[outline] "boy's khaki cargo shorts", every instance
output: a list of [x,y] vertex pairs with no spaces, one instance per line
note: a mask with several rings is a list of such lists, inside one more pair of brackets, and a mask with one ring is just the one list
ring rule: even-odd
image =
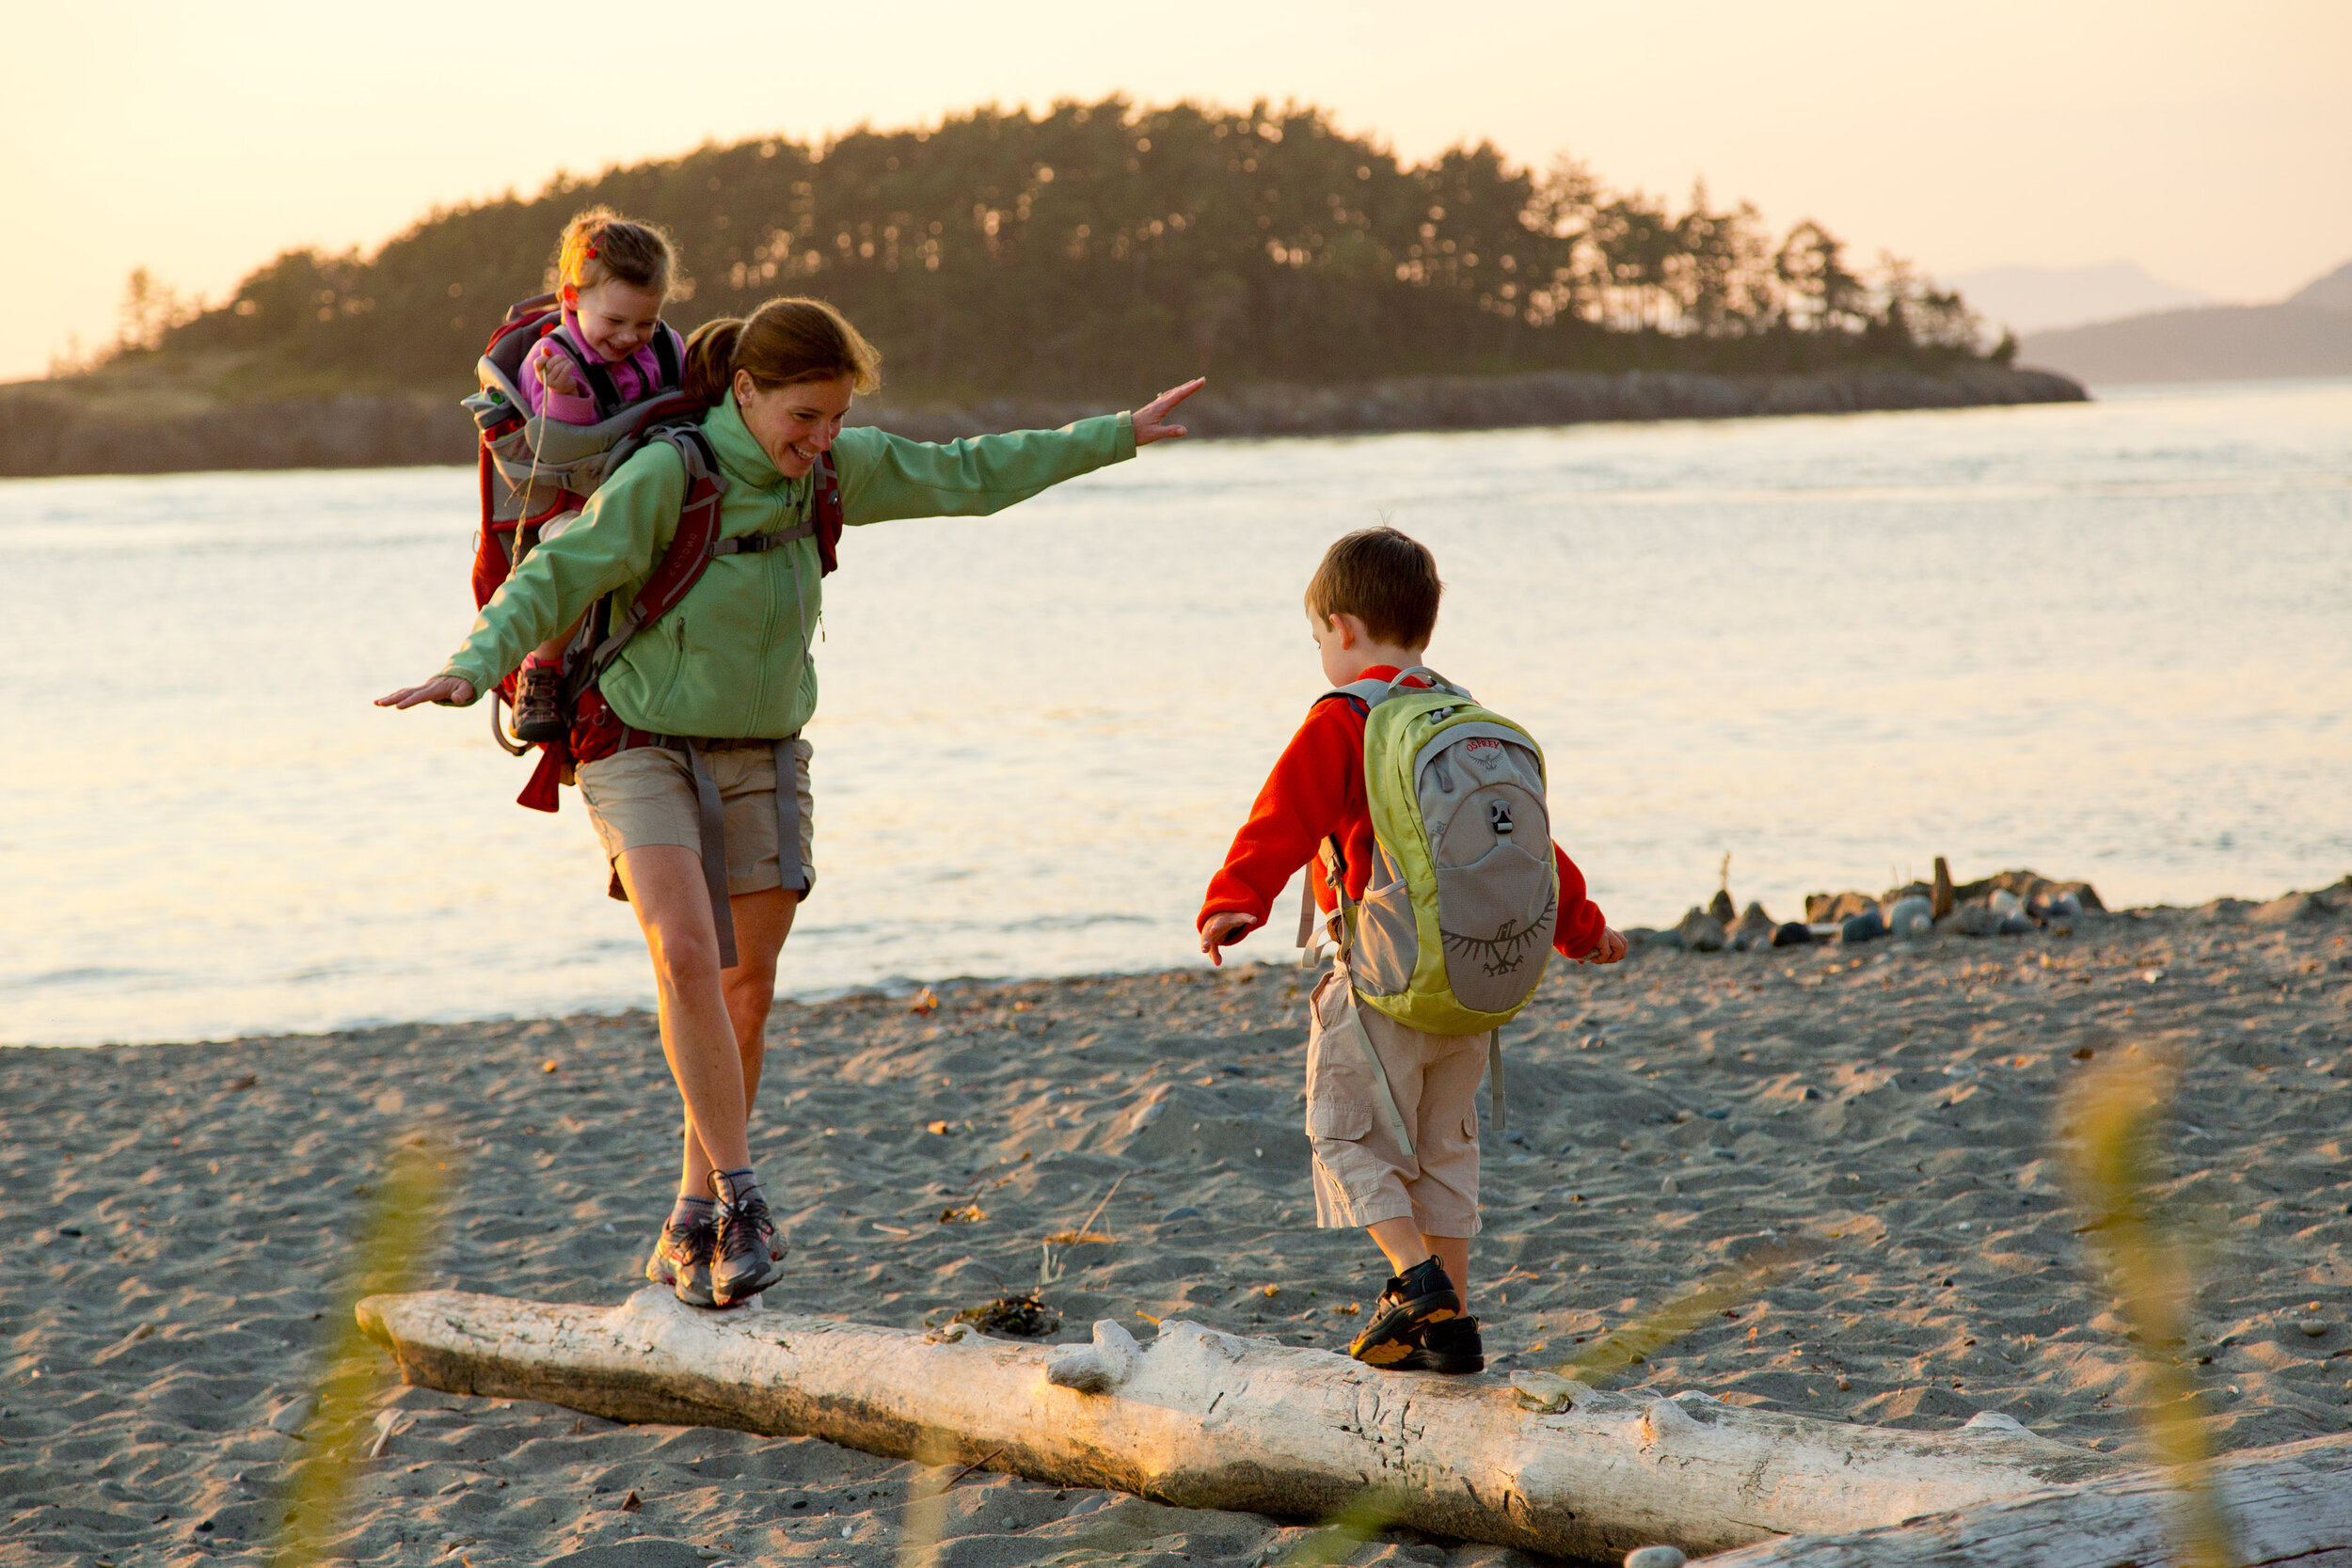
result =
[[[575,778],[609,863],[615,863],[623,850],[657,845],[677,846],[701,853],[699,816],[691,762],[684,752],[649,745],[623,752],[578,767]],[[721,796],[729,895],[748,894],[785,885],[778,850],[773,752],[770,742],[704,749]],[[795,785],[800,803],[798,862],[806,879],[803,900],[814,890],[813,800],[810,781],[811,746],[804,738],[794,740]],[[616,867],[608,889],[612,897],[625,898]]]
[[1470,1237],[1480,1232],[1477,1091],[1487,1063],[1487,1037],[1436,1036],[1407,1027],[1359,1003],[1357,1009],[1415,1146],[1415,1157],[1406,1157],[1383,1109],[1362,1047],[1347,1025],[1347,983],[1336,969],[1327,973],[1311,997],[1306,1106],[1318,1227],[1360,1227],[1391,1218],[1411,1217],[1424,1236]]

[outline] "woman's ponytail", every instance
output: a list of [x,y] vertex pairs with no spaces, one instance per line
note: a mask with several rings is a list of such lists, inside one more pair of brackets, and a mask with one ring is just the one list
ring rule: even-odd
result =
[[737,348],[746,323],[743,318],[723,317],[708,321],[694,329],[687,341],[685,363],[681,374],[680,392],[696,402],[714,406],[723,401],[732,377]]
[[879,388],[881,356],[835,309],[820,301],[804,298],[779,298],[767,301],[746,318],[717,318],[696,328],[689,339],[680,389],[693,400],[716,406],[724,397],[737,371],[745,372],[761,390],[813,380],[848,379],[855,393],[869,393]]

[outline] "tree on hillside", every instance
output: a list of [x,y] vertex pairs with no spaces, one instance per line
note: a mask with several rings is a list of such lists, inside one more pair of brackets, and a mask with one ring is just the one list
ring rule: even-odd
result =
[[1899,302],[1853,274],[1835,235],[1807,221],[1775,245],[1747,205],[1717,212],[1700,186],[1682,214],[1641,193],[1615,193],[1565,158],[1539,176],[1479,143],[1410,166],[1312,106],[1135,105],[1115,98],[1032,114],[984,107],[926,128],[854,131],[820,147],[767,137],[551,183],[540,192],[434,214],[367,258],[291,251],[254,272],[226,303],[159,334],[164,352],[230,353],[253,383],[457,388],[508,304],[545,289],[554,239],[572,212],[597,201],[666,228],[678,241],[688,279],[668,314],[682,328],[786,292],[818,294],[843,308],[882,348],[891,396],[949,400],[993,392],[1098,399],[1205,369],[1227,383],[1573,367],[1770,369],[1889,355],[1917,362],[1970,356],[1963,306],[1902,274]]

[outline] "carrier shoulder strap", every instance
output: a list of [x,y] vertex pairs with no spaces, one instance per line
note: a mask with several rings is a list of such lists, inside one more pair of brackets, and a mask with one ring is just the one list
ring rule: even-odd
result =
[[830,451],[820,453],[812,471],[815,531],[820,561],[820,577],[830,575],[837,568],[837,548],[844,531],[845,516],[838,474]]
[[679,423],[646,432],[645,439],[667,441],[676,449],[686,470],[687,487],[672,542],[634,596],[627,612],[613,619],[607,633],[582,666],[580,687],[593,686],[636,633],[681,602],[714,559],[722,527],[721,504],[726,483],[707,437],[697,425]]
[[590,389],[600,420],[610,418],[624,405],[617,383],[608,369],[592,358],[559,319],[543,336],[542,341],[550,341],[567,356]]
[[682,383],[682,353],[677,334],[665,324],[658,324],[651,346],[656,356],[660,388],[665,391],[677,389]]

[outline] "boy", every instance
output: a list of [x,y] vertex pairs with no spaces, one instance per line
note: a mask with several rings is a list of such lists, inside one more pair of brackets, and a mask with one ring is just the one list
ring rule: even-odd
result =
[[[1486,1365],[1477,1320],[1467,1313],[1469,1239],[1479,1230],[1476,1091],[1487,1060],[1486,1035],[1443,1036],[1408,1027],[1368,1005],[1354,1007],[1388,1084],[1383,1097],[1349,1021],[1349,982],[1338,958],[1312,995],[1306,1105],[1318,1226],[1365,1227],[1395,1271],[1349,1354],[1370,1364],[1396,1369],[1473,1373]],[[1327,914],[1336,902],[1316,852],[1327,837],[1339,843],[1348,902],[1360,904],[1375,852],[1365,775],[1366,703],[1335,690],[1319,699],[1278,762],[1208,891],[1198,924],[1203,952],[1221,965],[1221,949],[1263,923],[1293,873],[1309,863],[1313,895]],[[1443,592],[1430,550],[1398,531],[1384,527],[1352,532],[1331,546],[1306,591],[1305,605],[1326,678],[1336,688],[1422,667]],[[1553,845],[1559,887],[1553,948],[1579,962],[1615,963],[1627,945],[1586,896],[1581,872]],[[1406,687],[1435,686],[1416,675]]]

